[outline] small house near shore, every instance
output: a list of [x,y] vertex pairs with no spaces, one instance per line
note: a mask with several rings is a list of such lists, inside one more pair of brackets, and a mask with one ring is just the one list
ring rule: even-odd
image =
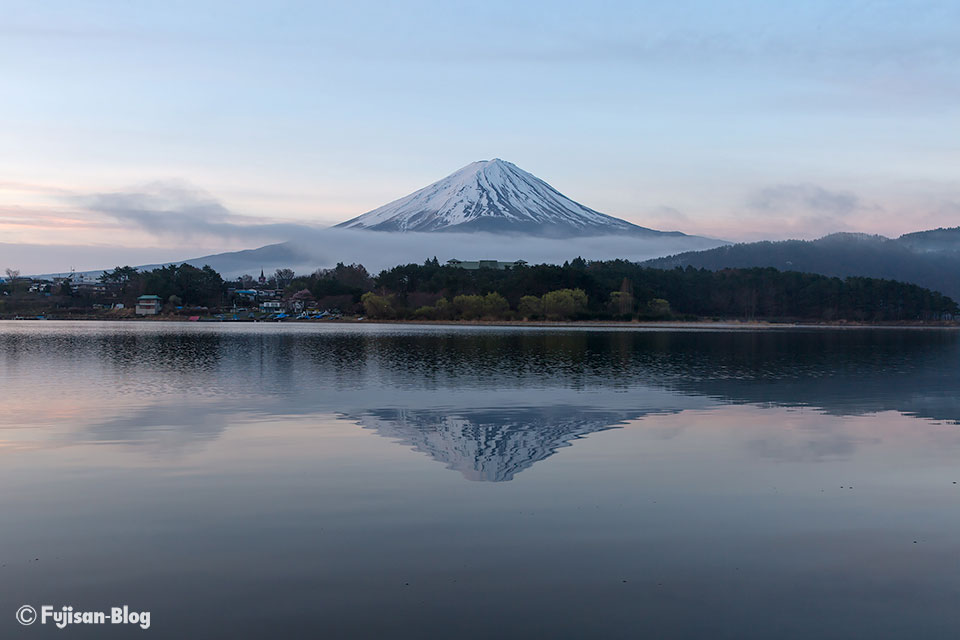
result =
[[162,301],[160,297],[156,295],[142,295],[137,300],[135,311],[137,315],[156,315],[160,313],[162,306]]

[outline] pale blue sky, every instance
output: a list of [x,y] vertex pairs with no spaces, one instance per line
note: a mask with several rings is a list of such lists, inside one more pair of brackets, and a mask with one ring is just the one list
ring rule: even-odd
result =
[[336,223],[406,194],[475,160],[502,157],[539,176],[587,206],[648,226],[737,239],[814,236],[850,229],[889,234],[960,223],[960,2],[408,2],[398,3],[196,2],[3,2],[0,29],[0,153],[0,231],[6,241],[41,243],[110,243],[152,247],[250,245],[249,238],[217,239],[128,228],[88,205],[97,193],[150,193],[173,186],[200,199],[237,222]]

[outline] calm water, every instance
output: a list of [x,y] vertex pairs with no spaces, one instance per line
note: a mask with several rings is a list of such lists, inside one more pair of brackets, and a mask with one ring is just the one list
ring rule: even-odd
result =
[[[0,322],[0,637],[459,638],[956,638],[960,631],[960,338],[957,332],[904,330],[664,331],[316,325]],[[19,627],[13,613],[24,604],[99,610],[122,604],[152,612],[149,632],[133,627]]]

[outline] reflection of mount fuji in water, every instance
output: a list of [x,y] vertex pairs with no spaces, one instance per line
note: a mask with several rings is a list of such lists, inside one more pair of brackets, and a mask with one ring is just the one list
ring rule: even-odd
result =
[[579,409],[575,407],[554,406],[547,408],[527,408],[458,410],[454,413],[426,410],[395,409],[370,411],[350,419],[378,433],[427,454],[470,480],[499,482],[512,480],[517,473],[554,454],[558,448],[570,446],[570,442],[595,432],[614,428],[637,415],[631,414]]

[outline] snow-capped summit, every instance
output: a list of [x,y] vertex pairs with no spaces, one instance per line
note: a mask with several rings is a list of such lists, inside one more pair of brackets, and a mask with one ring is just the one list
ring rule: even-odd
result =
[[[400,199],[338,225],[342,228],[411,232],[453,231],[462,232],[477,231],[522,233],[547,236],[601,235],[629,233],[654,234],[661,233],[595,211],[568,198],[542,180],[511,163],[500,159],[471,163],[443,179]],[[670,235],[684,235],[675,232]]]

